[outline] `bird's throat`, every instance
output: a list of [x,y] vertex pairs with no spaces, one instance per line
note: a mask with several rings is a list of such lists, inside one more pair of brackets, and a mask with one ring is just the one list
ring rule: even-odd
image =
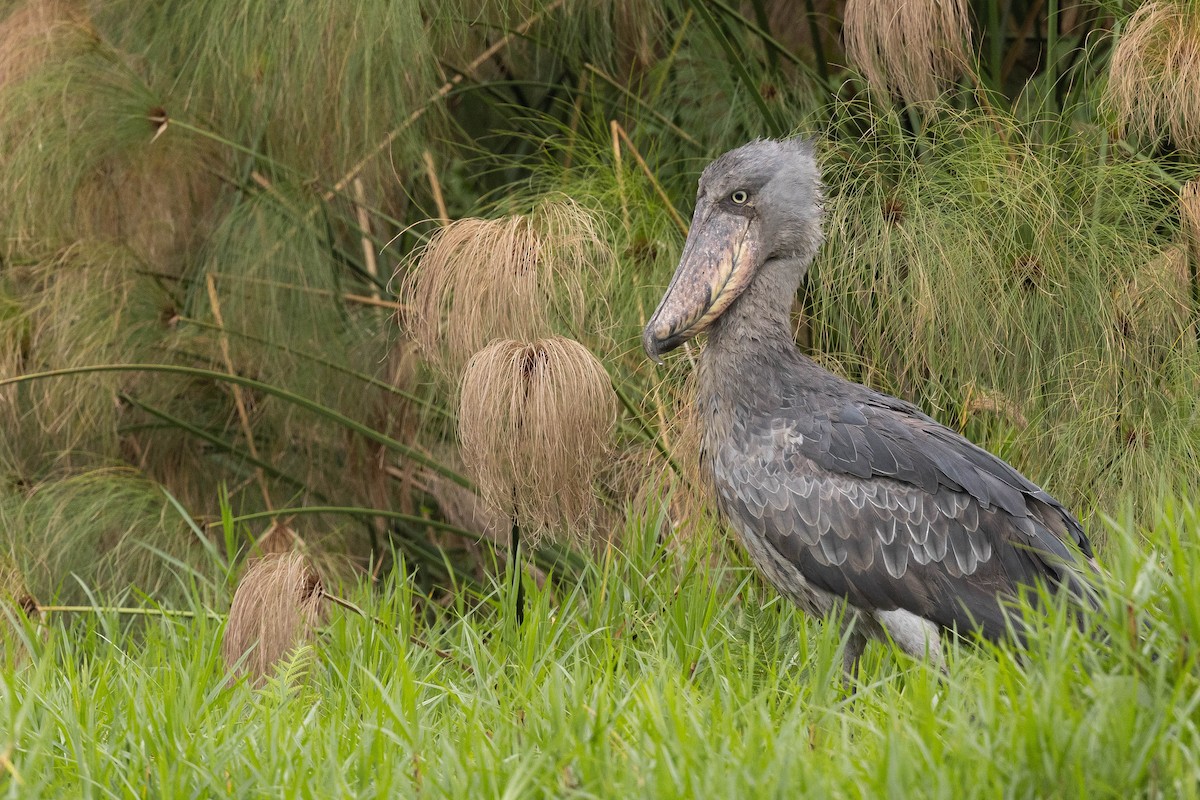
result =
[[757,270],[754,278],[741,294],[712,325],[708,346],[721,353],[726,363],[735,363],[742,357],[764,349],[772,349],[783,343],[792,344],[791,311],[801,278],[810,259],[790,258],[772,258],[764,262]]

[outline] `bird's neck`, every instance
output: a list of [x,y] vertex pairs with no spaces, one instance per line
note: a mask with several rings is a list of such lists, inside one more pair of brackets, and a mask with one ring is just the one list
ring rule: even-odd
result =
[[697,387],[701,397],[730,399],[742,403],[777,393],[772,385],[789,364],[798,358],[791,331],[791,309],[800,280],[811,258],[769,259],[762,265],[754,279],[741,295],[710,328],[708,342],[701,359]]
[[744,357],[775,349],[782,344],[792,350],[791,310],[800,280],[811,258],[775,258],[764,262],[759,268],[758,273],[741,295],[711,327],[708,348],[721,358],[724,363],[732,365],[741,361]]

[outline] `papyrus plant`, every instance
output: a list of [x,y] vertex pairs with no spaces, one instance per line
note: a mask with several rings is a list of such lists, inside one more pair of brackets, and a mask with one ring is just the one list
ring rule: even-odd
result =
[[847,0],[843,28],[847,56],[872,87],[887,96],[898,94],[911,103],[931,102],[966,68],[971,47],[971,33],[967,0]]
[[436,232],[408,264],[403,293],[409,302],[408,327],[424,358],[445,375],[457,377],[468,360],[491,341],[501,338],[528,340],[544,336],[560,326],[574,332],[581,329],[586,308],[585,281],[609,255],[593,216],[571,200],[545,202],[531,212],[492,220],[472,218],[455,221]]
[[511,520],[511,548],[517,583],[518,621],[523,614],[517,563],[522,532],[531,543],[545,534],[577,537],[590,526],[589,515],[594,499],[593,480],[610,441],[615,415],[615,399],[606,370],[585,346],[561,336],[527,341],[497,340],[477,353],[465,367],[460,394],[459,430],[465,464],[478,485],[481,498],[497,518]]
[[295,653],[298,648],[311,641],[317,628],[326,618],[322,580],[307,558],[297,551],[267,555],[251,564],[240,581],[234,595],[222,645],[222,654],[231,673],[248,675],[252,683],[261,684],[279,662]]
[[1107,97],[1125,134],[1143,135],[1155,142],[1167,137],[1176,148],[1194,153],[1200,152],[1200,12],[1194,3],[1157,0],[1142,6],[1130,17],[1112,54]]

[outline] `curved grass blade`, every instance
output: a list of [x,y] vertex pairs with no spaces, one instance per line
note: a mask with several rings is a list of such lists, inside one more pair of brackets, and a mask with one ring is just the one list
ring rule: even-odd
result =
[[163,410],[145,403],[125,393],[119,393],[118,397],[166,423],[170,426],[184,431],[201,440],[262,470],[271,477],[285,482],[299,489],[310,491],[309,487],[300,480],[283,472],[275,467],[226,441],[190,423]]
[[727,27],[719,20],[706,0],[688,0],[691,6],[709,29],[725,54],[728,63],[749,94],[754,104],[759,110],[769,134],[774,137],[781,137],[787,134],[788,128],[766,102],[736,49]]
[[154,372],[185,375],[244,386],[277,397],[314,413],[351,430],[468,489],[474,488],[470,480],[426,455],[327,406],[279,387],[239,375],[201,368],[164,364],[141,363],[137,364],[105,364],[66,368],[26,374],[0,380],[0,388],[44,379],[102,372]]
[[394,386],[387,382],[303,350],[297,349],[256,335],[188,317],[179,317],[180,322],[212,330],[219,331],[274,348],[360,380],[367,384],[403,398],[451,421],[455,421],[457,417],[453,412],[417,395]]
[[377,517],[392,519],[428,527],[447,532],[475,541],[481,538],[480,534],[451,524],[427,517],[383,509],[351,506],[304,506],[257,512],[234,516],[230,519],[234,523],[301,515],[329,513],[354,516]]

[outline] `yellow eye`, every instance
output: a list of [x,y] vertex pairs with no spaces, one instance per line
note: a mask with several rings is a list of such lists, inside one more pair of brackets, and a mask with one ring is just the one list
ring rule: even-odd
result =
[[746,191],[742,190],[736,190],[730,195],[730,199],[734,204],[741,205],[746,203],[748,199],[748,195]]

